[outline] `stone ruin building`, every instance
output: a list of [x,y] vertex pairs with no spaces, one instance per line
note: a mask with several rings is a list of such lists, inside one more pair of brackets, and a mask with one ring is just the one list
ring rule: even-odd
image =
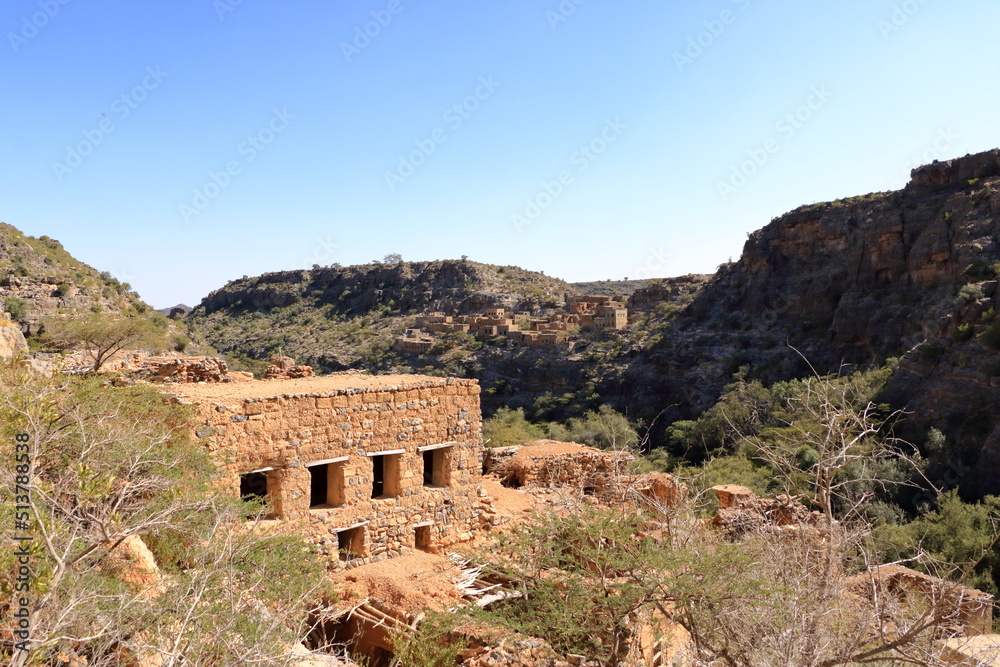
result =
[[567,312],[548,311],[547,315],[537,317],[526,311],[512,312],[502,307],[487,308],[481,313],[466,315],[447,315],[442,312],[431,312],[417,317],[417,329],[410,329],[396,339],[394,345],[397,350],[415,353],[427,352],[433,345],[434,339],[429,333],[468,333],[482,340],[503,336],[512,344],[526,346],[569,346],[570,329],[578,327],[583,330],[620,330],[628,326],[628,310],[622,298],[602,296],[577,296],[566,294]]
[[233,383],[171,385],[170,390],[179,401],[198,405],[198,437],[206,438],[210,449],[228,473],[224,481],[236,496],[269,498],[276,520],[296,522],[322,555],[356,564],[377,561],[416,549],[434,551],[470,538],[487,518],[479,499],[482,447],[479,389],[477,381],[416,376],[371,376],[347,373],[332,376]]
[[567,293],[565,296],[566,306],[571,316],[577,316],[577,322],[583,329],[621,329],[628,325],[628,313],[624,297],[594,296],[575,296]]

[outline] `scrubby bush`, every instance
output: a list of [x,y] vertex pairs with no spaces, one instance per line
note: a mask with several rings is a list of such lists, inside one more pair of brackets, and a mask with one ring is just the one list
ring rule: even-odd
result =
[[978,339],[985,345],[995,350],[1000,350],[1000,323],[992,323],[986,330],[979,334]]
[[23,322],[27,315],[27,301],[14,297],[9,297],[4,300],[4,307],[14,321]]
[[507,408],[499,408],[493,417],[483,422],[483,436],[488,447],[497,447],[514,446],[545,437],[545,432],[541,427],[528,421],[525,417],[524,410],[520,408],[514,410]]
[[978,285],[972,284],[962,285],[959,291],[956,303],[962,305],[975,302],[983,298],[984,295],[982,290]]
[[595,411],[589,411],[582,417],[569,419],[565,425],[555,423],[548,425],[548,437],[555,440],[575,442],[605,449],[634,449],[640,444],[640,437],[636,428],[626,417],[607,405],[602,405]]

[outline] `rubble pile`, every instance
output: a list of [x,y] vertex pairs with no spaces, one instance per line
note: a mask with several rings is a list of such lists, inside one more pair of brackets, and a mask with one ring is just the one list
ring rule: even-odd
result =
[[785,495],[779,495],[776,499],[758,498],[749,488],[737,485],[720,485],[711,488],[718,496],[719,508],[712,521],[714,525],[722,529],[735,538],[751,533],[784,528],[793,531],[803,527],[817,528],[823,516],[821,512],[809,510],[796,499]]
[[205,356],[193,357],[154,356],[146,358],[138,362],[138,366],[132,373],[135,379],[164,383],[223,382],[230,382],[227,365],[223,359]]
[[293,358],[285,356],[276,356],[271,359],[271,363],[267,368],[263,377],[264,380],[290,379],[297,379],[315,376],[312,367],[305,365],[296,365]]

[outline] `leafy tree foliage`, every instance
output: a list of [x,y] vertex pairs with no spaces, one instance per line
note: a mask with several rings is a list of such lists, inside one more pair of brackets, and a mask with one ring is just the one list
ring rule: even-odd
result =
[[587,411],[583,417],[569,419],[565,425],[555,423],[548,425],[548,437],[555,440],[576,442],[604,449],[636,449],[641,441],[636,427],[625,417],[606,404],[600,406],[597,411]]
[[489,447],[502,447],[519,445],[529,441],[544,437],[544,432],[541,427],[531,423],[525,418],[524,410],[520,408],[514,410],[507,408],[500,408],[491,419],[485,421],[483,425],[483,436]]
[[930,564],[922,567],[931,574],[941,574],[940,570],[952,567],[972,586],[995,595],[998,594],[997,575],[1000,571],[1000,551],[997,544],[997,537],[1000,532],[1000,498],[988,496],[978,503],[965,503],[959,496],[956,489],[942,494],[937,498],[936,509],[927,512],[905,525],[882,525],[876,532],[875,536],[887,560],[909,560],[927,554]]
[[139,317],[112,317],[96,312],[46,319],[44,337],[47,342],[60,347],[69,348],[82,345],[90,354],[93,360],[92,372],[96,373],[116,353],[127,348],[142,347],[159,347],[163,345],[162,334],[151,320]]

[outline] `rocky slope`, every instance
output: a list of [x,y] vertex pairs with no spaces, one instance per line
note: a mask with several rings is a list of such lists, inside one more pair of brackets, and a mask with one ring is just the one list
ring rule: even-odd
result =
[[37,238],[27,236],[11,225],[0,223],[0,304],[21,327],[24,334],[37,333],[41,321],[45,317],[75,310],[96,310],[116,314],[131,310],[145,311],[147,307],[131,289],[127,283],[121,283],[106,273],[102,273],[72,257],[58,241],[45,236]]
[[[435,363],[400,358],[391,351],[392,339],[414,324],[416,314],[441,310],[453,314],[475,313],[496,305],[518,311],[557,306],[572,288],[563,281],[515,267],[494,266],[463,260],[441,261],[367,265],[274,273],[233,281],[206,297],[187,318],[197,341],[208,343],[219,351],[253,359],[266,359],[281,351],[325,371],[362,366],[386,369]],[[456,339],[448,348],[462,347],[469,341]]]

